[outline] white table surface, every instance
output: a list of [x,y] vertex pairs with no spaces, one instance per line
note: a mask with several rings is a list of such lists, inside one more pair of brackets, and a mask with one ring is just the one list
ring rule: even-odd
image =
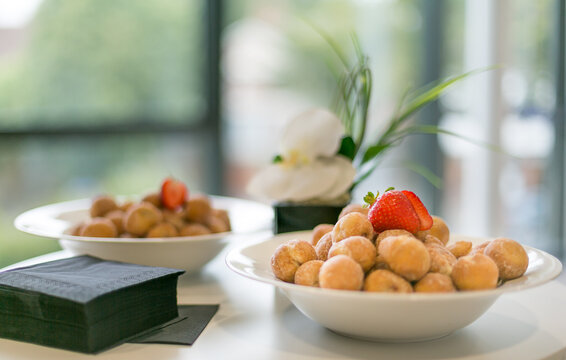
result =
[[[425,342],[396,344],[364,341],[349,338],[333,333],[307,318],[288,302],[286,298],[270,285],[252,281],[234,273],[224,264],[224,257],[231,247],[229,246],[198,274],[182,276],[179,281],[178,300],[180,304],[220,304],[219,310],[200,336],[192,346],[163,345],[159,344],[124,344],[96,355],[88,355],[0,338],[0,360],[38,359],[58,359],[144,360],[149,359],[169,360],[178,359],[361,359],[506,359],[566,359],[566,277],[562,274],[559,278],[537,288],[506,294],[499,298],[489,311],[469,326],[441,339]],[[67,253],[61,251],[32,259],[15,265],[23,265],[66,257]]]

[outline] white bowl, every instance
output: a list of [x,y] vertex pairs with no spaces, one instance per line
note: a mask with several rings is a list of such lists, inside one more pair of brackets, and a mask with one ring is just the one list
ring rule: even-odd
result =
[[89,210],[91,203],[91,199],[83,199],[47,205],[24,212],[15,219],[14,224],[17,229],[38,236],[58,239],[61,246],[75,255],[86,254],[104,259],[154,266],[170,267],[184,270],[188,273],[194,272],[200,269],[213,258],[228,244],[229,240],[241,235],[271,228],[273,214],[272,209],[268,206],[250,201],[225,197],[210,196],[213,207],[227,210],[231,221],[232,231],[199,236],[190,236],[166,238],[105,238],[73,236],[69,234],[71,227],[89,218]]
[[[524,276],[508,282],[493,290],[467,292],[426,294],[422,293],[403,294],[379,293],[325,289],[297,285],[284,282],[275,278],[270,267],[270,258],[278,245],[294,238],[309,240],[311,236],[311,231],[282,234],[256,244],[239,246],[233,249],[227,254],[226,263],[233,271],[250,279],[274,285],[281,290],[302,313],[316,322],[333,331],[347,336],[377,341],[398,342],[420,341],[438,338],[449,334],[470,324],[487,311],[500,295],[536,286],[552,280],[561,272],[562,264],[554,257],[540,250],[525,246],[529,257],[529,266]],[[452,236],[451,241],[467,239],[476,243],[486,241],[484,239],[456,236]]]

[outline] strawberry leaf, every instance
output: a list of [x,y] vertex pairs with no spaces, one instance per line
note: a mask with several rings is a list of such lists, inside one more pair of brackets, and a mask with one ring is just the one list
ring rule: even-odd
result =
[[365,206],[371,206],[375,201],[379,195],[379,191],[375,196],[372,192],[368,192],[364,197],[363,199],[365,203],[364,207]]

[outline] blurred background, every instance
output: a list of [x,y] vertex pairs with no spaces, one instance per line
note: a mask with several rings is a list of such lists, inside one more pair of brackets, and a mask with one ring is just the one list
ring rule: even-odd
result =
[[[370,107],[368,143],[377,136],[406,90],[473,69],[496,65],[494,69],[466,79],[420,113],[417,119],[502,148],[499,153],[454,137],[428,135],[410,137],[387,156],[375,172],[354,192],[354,201],[360,202],[364,193],[392,187],[416,190],[430,210],[446,219],[453,232],[479,236],[507,236],[563,257],[564,217],[565,0],[369,0],[283,1],[255,0],[235,1],[207,0],[0,0],[0,267],[59,248],[56,240],[39,238],[19,232],[13,226],[13,219],[21,212],[41,205],[106,193],[130,195],[156,190],[164,176],[172,175],[186,182],[190,191],[249,198],[245,188],[251,176],[277,153],[278,132],[291,117],[313,106],[330,107],[338,89],[331,70],[338,59],[314,27],[321,28],[354,57],[350,35],[356,33],[372,65],[374,90]],[[443,180],[436,188],[407,164],[421,164]]]

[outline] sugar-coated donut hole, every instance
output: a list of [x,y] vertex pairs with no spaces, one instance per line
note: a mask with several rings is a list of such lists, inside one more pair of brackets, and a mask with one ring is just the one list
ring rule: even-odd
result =
[[517,278],[523,275],[528,267],[529,261],[528,255],[522,246],[517,242],[508,238],[496,238],[487,245],[484,251],[484,254],[490,257],[497,265],[500,279],[504,281]]
[[375,240],[375,246],[378,247],[380,242],[384,239],[390,236],[405,235],[410,236],[414,236],[409,231],[402,229],[389,229],[391,230],[386,230],[378,234]]
[[176,227],[172,224],[167,222],[160,222],[151,228],[148,232],[146,236],[146,237],[151,238],[156,238],[171,237],[178,236],[178,231]]
[[136,236],[144,237],[153,226],[162,220],[162,214],[154,205],[148,202],[142,202],[137,204],[132,205],[125,214],[124,219],[124,228],[126,232]]
[[364,291],[373,292],[382,292],[405,293],[410,293],[414,291],[410,283],[402,277],[389,270],[383,269],[379,269],[371,272],[364,280]]
[[210,229],[206,226],[202,224],[198,223],[188,223],[181,227],[179,231],[179,236],[197,236],[210,234],[212,233]]
[[338,242],[342,240],[351,236],[362,236],[372,240],[374,235],[374,231],[370,221],[368,220],[367,216],[357,212],[352,212],[339,219],[335,225],[332,232],[332,237],[334,242]]
[[409,281],[415,281],[420,279],[429,271],[431,263],[430,256],[424,244],[419,240],[412,236],[405,235],[389,236],[382,240],[378,247],[378,253],[382,256],[389,267],[396,273]]
[[84,224],[83,225],[80,230],[80,236],[89,237],[116,237],[118,233],[116,228],[113,222],[109,219],[102,217],[97,217],[91,219]]
[[327,260],[329,251],[333,244],[332,236],[332,232],[329,232],[322,236],[322,237],[317,243],[315,249],[317,256],[319,260],[325,261]]
[[434,243],[424,244],[429,253],[431,261],[431,263],[429,271],[435,273],[439,273],[450,276],[454,265],[457,261],[457,259],[449,250],[442,246]]
[[300,265],[295,273],[294,280],[295,284],[308,286],[319,287],[319,272],[321,267],[324,262],[320,260],[310,260]]
[[91,218],[102,217],[111,211],[118,209],[118,207],[115,201],[111,196],[105,195],[95,197],[92,201],[91,206],[89,210],[90,216]]
[[414,291],[417,292],[433,293],[442,292],[455,292],[456,289],[450,276],[443,274],[439,273],[429,272],[414,285]]
[[338,219],[340,219],[346,215],[353,212],[357,212],[362,214],[367,217],[369,211],[369,207],[364,207],[364,206],[360,204],[353,203],[344,207],[340,213],[338,217]]
[[350,257],[361,265],[365,273],[374,266],[377,254],[376,248],[370,240],[362,236],[353,236],[333,244],[328,253],[329,258],[340,254],[349,256]]
[[312,232],[311,242],[313,246],[316,246],[319,240],[326,234],[332,231],[335,225],[331,224],[320,224],[316,226],[315,226]]
[[323,263],[320,269],[319,276],[319,284],[321,288],[326,288],[342,290],[359,290],[362,288],[364,279],[364,273],[362,267],[354,260],[348,256],[344,255],[336,255]]
[[472,248],[472,243],[469,241],[457,241],[457,242],[450,244],[447,245],[447,249],[457,258],[468,255],[470,252]]
[[186,220],[192,222],[205,223],[212,209],[209,198],[205,195],[201,194],[197,194],[192,196],[191,196],[184,206],[185,216]]
[[479,253],[475,253],[477,254],[460,257],[452,269],[451,277],[456,287],[460,290],[466,291],[471,290],[484,290],[496,288],[498,282],[499,274],[497,266],[493,260],[486,255]]
[[309,242],[297,239],[292,239],[278,246],[271,258],[271,270],[278,279],[288,282],[293,282],[295,274],[300,265],[308,261],[317,259],[316,251]]
[[431,235],[437,237],[445,246],[449,242],[450,236],[450,232],[449,228],[446,223],[441,217],[432,214],[433,223],[432,227],[427,230],[417,232],[416,235],[419,238],[424,241],[427,235]]

